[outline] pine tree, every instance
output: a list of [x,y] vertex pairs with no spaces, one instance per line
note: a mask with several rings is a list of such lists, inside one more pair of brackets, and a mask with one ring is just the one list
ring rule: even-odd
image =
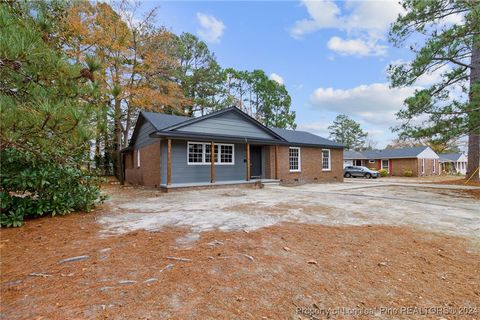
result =
[[335,119],[332,125],[328,127],[330,133],[330,137],[336,142],[344,144],[345,148],[349,150],[358,150],[362,149],[365,145],[366,139],[368,135],[367,133],[363,131],[359,123],[358,123],[344,114],[339,114]]
[[[415,54],[414,60],[409,63],[390,66],[391,82],[393,87],[408,86],[413,85],[420,76],[443,70],[440,81],[425,89],[417,90],[412,97],[406,99],[404,108],[396,115],[405,122],[395,129],[401,132],[401,137],[426,138],[437,143],[442,143],[468,135],[468,158],[467,177],[472,176],[479,166],[480,154],[480,6],[477,0],[407,0],[402,3],[406,13],[400,16],[392,26],[390,33],[391,41],[398,46],[404,46],[406,38],[421,41],[421,44],[413,43],[410,47]],[[471,178],[478,181],[480,175],[476,174]]]

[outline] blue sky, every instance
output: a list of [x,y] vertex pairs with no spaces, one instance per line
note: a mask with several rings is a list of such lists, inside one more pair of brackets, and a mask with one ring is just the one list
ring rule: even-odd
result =
[[[198,36],[208,44],[222,67],[231,67],[242,70],[263,69],[267,74],[284,83],[292,98],[292,109],[296,111],[298,128],[328,137],[328,127],[338,113],[345,113],[360,123],[374,141],[378,142],[378,147],[384,147],[396,134],[390,132],[390,127],[396,124],[394,113],[400,109],[405,98],[413,93],[414,88],[389,89],[386,69],[391,62],[408,61],[412,56],[407,49],[394,48],[387,40],[388,27],[402,9],[396,1],[379,1],[346,1],[342,2],[324,1],[269,1],[257,2],[253,1],[233,2],[205,1],[147,2],[142,4],[143,9],[158,7],[156,23],[165,26],[174,33],[189,32]],[[438,74],[421,78],[415,86],[427,85],[438,78]]]

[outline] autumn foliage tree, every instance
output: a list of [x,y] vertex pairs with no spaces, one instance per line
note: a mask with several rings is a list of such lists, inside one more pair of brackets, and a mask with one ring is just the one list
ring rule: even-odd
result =
[[162,28],[155,27],[152,22],[155,15],[155,10],[149,11],[141,22],[134,17],[139,6],[128,1],[120,2],[115,8],[105,3],[91,3],[87,1],[73,2],[64,23],[67,51],[72,58],[82,63],[93,61],[99,64],[101,70],[98,82],[102,98],[102,108],[97,118],[96,156],[99,156],[101,143],[107,158],[112,159],[114,173],[121,179],[123,172],[120,159],[120,151],[127,145],[134,121],[140,109],[162,112],[181,111],[187,100],[177,82],[175,76],[178,62],[175,56],[175,37],[169,32]]

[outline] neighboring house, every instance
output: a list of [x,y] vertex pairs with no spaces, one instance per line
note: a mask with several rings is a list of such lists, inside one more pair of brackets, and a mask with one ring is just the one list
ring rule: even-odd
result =
[[467,157],[462,153],[451,153],[447,154],[439,154],[442,171],[443,173],[443,171],[451,173],[458,173],[464,175],[466,174],[467,166]]
[[[231,107],[220,111],[196,118],[178,116],[149,112],[141,112],[138,118],[128,147],[122,150],[123,157],[125,181],[129,183],[167,189],[172,188],[251,183],[257,181],[278,181],[284,183],[300,183],[330,181],[343,181],[343,146],[337,143],[307,132],[272,128],[268,128],[235,107]],[[212,148],[215,154],[213,163],[211,159]]]
[[389,175],[398,176],[403,176],[406,171],[411,171],[413,176],[421,176],[438,175],[441,173],[439,161],[439,156],[430,148],[426,146],[394,149],[372,150],[358,152],[356,151],[344,151],[344,166],[350,165],[361,166],[377,169],[384,169],[388,171]]

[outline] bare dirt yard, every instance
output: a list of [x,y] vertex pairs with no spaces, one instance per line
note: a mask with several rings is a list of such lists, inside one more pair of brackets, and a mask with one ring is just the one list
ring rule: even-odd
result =
[[104,188],[111,198],[92,213],[31,220],[22,228],[1,230],[1,300],[0,319],[462,319],[480,319],[480,201],[459,185],[440,185],[401,181],[352,179],[342,184],[321,184],[292,187],[271,186],[260,189],[237,188],[169,193],[109,185]]

